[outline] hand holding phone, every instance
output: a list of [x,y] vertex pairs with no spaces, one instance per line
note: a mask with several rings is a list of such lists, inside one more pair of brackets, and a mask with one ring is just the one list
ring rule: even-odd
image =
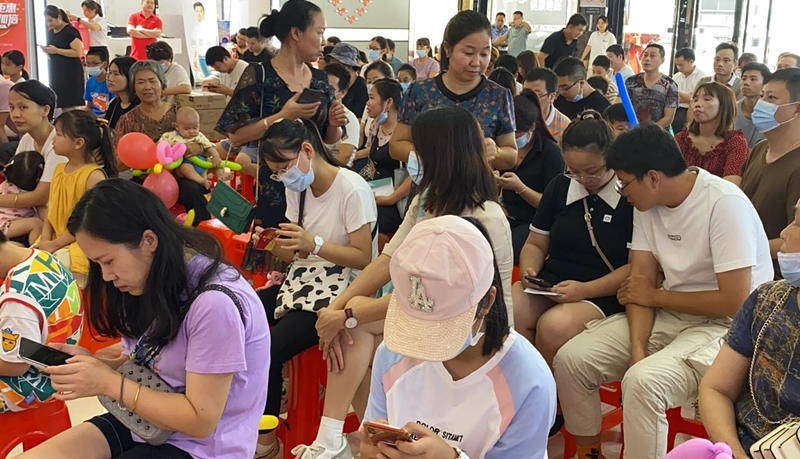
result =
[[320,102],[324,99],[325,93],[321,91],[309,88],[305,88],[301,94],[297,101],[300,104],[311,104],[315,103]]
[[543,290],[548,290],[550,289],[555,285],[541,278],[533,276],[525,275],[524,278],[527,282],[531,284],[536,288]]
[[411,442],[415,440],[407,430],[386,424],[368,421],[364,423],[364,428],[369,442],[376,446],[379,443],[383,443],[394,446],[397,442],[402,441]]
[[20,337],[19,354],[20,358],[31,364],[33,366],[39,369],[49,366],[56,366],[66,364],[66,361],[73,356],[64,352],[28,339],[24,337]]

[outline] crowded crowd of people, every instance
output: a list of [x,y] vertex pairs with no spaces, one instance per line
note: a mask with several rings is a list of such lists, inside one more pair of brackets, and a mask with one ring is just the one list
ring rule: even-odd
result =
[[[258,430],[262,416],[279,416],[286,407],[285,363],[311,348],[319,347],[328,370],[322,415],[314,441],[290,450],[299,459],[354,458],[343,424],[352,409],[363,423],[357,455],[363,458],[547,458],[548,439],[562,431],[574,436],[579,459],[602,459],[600,386],[621,381],[625,458],[660,459],[667,453],[667,410],[699,401],[699,415],[712,441],[727,443],[736,459],[749,457],[749,447],[782,423],[799,417],[795,338],[800,266],[800,57],[784,52],[776,69],[740,56],[736,44],[722,42],[715,48],[714,75],[702,75],[691,48],[676,50],[674,75],[663,68],[670,58],[658,42],[646,43],[639,56],[642,71],[634,75],[605,15],[596,18],[587,45],[578,44],[590,23],[576,13],[536,51],[526,46],[535,18],[520,11],[488,18],[474,10],[461,11],[449,20],[439,40],[418,36],[407,60],[389,39],[375,35],[364,50],[327,34],[325,14],[313,1],[291,0],[204,54],[213,75],[193,84],[225,96],[227,104],[214,126],[223,141],[209,142],[196,110],[178,106],[178,96],[193,91],[191,73],[176,63],[151,0],[129,22],[130,56],[111,57],[102,35],[102,7],[86,0],[81,18],[50,4],[44,12],[49,28],[46,52],[53,79],[49,85],[29,77],[20,51],[2,54],[0,157],[0,417],[54,401],[99,396],[119,408],[81,423],[24,453],[22,457],[279,458],[285,453],[276,430]],[[219,241],[191,226],[213,217],[206,204],[212,189],[231,178],[221,159],[229,158],[255,181],[253,211],[251,245],[279,280],[255,291],[244,273],[224,259]],[[198,150],[211,166],[199,168],[189,152],[169,170],[130,171],[117,146],[129,133]],[[195,217],[182,225],[172,204],[142,184],[141,173],[175,175],[176,203]],[[60,364],[34,363],[20,346],[27,339],[71,355]],[[87,332],[121,341],[93,354],[76,344]],[[133,376],[132,366],[158,379],[159,389]],[[91,30],[91,43],[83,43],[73,23]],[[393,441],[376,441],[375,428],[393,432]],[[152,441],[143,426],[164,434]]]

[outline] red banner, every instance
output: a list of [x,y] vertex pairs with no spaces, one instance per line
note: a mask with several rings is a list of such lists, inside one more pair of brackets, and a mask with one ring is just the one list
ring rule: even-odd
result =
[[27,46],[26,15],[25,0],[0,0],[0,54],[16,49],[24,54],[26,59],[26,63],[29,62]]

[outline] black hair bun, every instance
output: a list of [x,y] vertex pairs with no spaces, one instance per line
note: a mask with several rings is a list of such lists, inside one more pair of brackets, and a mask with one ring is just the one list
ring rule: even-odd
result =
[[276,28],[278,24],[280,14],[278,10],[273,9],[270,14],[264,15],[260,21],[259,26],[259,32],[262,37],[273,37],[276,33]]

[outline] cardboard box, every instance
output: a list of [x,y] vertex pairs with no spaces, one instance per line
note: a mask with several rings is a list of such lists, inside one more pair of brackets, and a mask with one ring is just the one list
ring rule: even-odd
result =
[[189,94],[181,94],[176,96],[177,103],[178,107],[189,106],[194,108],[199,111],[202,110],[211,110],[215,109],[220,111],[226,107],[227,103],[226,97],[224,95],[207,92],[193,92]]

